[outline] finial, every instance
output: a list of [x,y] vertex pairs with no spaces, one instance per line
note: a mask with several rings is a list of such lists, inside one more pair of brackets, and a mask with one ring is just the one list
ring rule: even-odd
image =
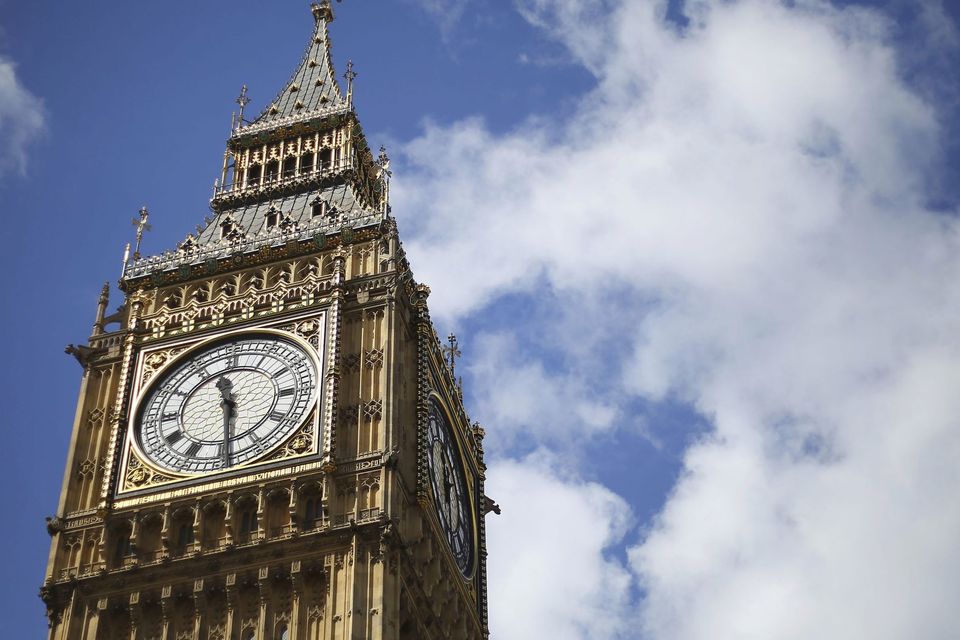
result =
[[311,4],[311,10],[316,20],[319,21],[323,20],[329,23],[334,20],[334,15],[332,7],[329,0],[321,0],[320,4],[316,3]]
[[122,277],[125,273],[126,269],[129,262],[130,254],[130,250],[131,246],[129,242],[126,244],[123,256],[123,263],[121,275]]
[[244,121],[243,115],[245,107],[250,103],[250,99],[247,95],[248,88],[246,84],[243,84],[240,94],[235,101],[240,107],[240,108],[237,120],[237,127],[243,126]]
[[100,293],[93,332],[95,336],[103,333],[105,313],[109,302],[110,285],[107,281],[103,286]]
[[144,232],[151,230],[152,226],[147,222],[149,215],[146,206],[142,206],[139,211],[139,219],[135,218],[132,220],[132,224],[137,227],[135,250],[133,254],[134,261],[141,257],[140,248]]
[[353,85],[353,81],[358,75],[354,70],[354,65],[351,58],[349,59],[347,65],[347,69],[343,77],[348,81],[347,94],[347,101],[348,105],[352,105]]
[[383,212],[388,213],[389,209],[390,179],[393,173],[389,170],[390,164],[390,160],[385,146],[381,145],[377,162],[380,168],[380,175],[383,185],[383,190],[381,206]]
[[444,346],[442,349],[447,358],[447,363],[452,377],[456,380],[455,371],[456,359],[462,356],[462,354],[458,347],[459,347],[457,338],[455,334],[451,333],[448,336],[448,346]]

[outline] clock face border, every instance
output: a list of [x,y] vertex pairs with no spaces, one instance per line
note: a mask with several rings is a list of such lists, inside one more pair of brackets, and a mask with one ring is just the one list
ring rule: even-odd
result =
[[[212,340],[172,357],[168,367],[157,373],[146,384],[134,409],[134,441],[139,451],[154,466],[177,475],[198,476],[207,473],[219,473],[255,464],[270,456],[305,425],[316,405],[319,393],[319,365],[308,349],[291,337],[253,330]],[[216,411],[217,405],[223,410],[219,385],[224,379],[233,383],[228,397],[233,398],[236,391],[242,398],[259,386],[260,393],[246,400],[261,405],[252,418],[246,418],[241,413],[233,435],[223,433],[228,416]],[[235,442],[236,463],[230,464],[230,454],[223,451],[228,437]],[[212,422],[197,416],[191,419],[185,417],[192,412],[215,413]],[[173,435],[178,441],[194,442],[186,452],[181,452],[174,444]],[[216,447],[216,456],[196,457],[204,448]],[[225,361],[227,369],[211,374],[207,369]],[[282,366],[276,371],[260,368],[264,361]],[[164,436],[162,425],[173,423],[172,436]],[[257,364],[240,364],[240,357],[259,359]],[[278,403],[288,404],[286,410],[278,411]],[[250,403],[237,401],[241,411]],[[219,375],[218,389],[212,388]],[[286,386],[282,392],[278,385]]]
[[[313,311],[262,325],[235,326],[227,330],[199,337],[182,338],[138,349],[131,364],[131,391],[122,429],[118,436],[122,441],[111,494],[114,501],[140,500],[142,496],[187,491],[192,487],[213,482],[233,486],[249,481],[249,474],[259,475],[276,470],[283,474],[286,467],[297,466],[297,473],[305,463],[318,466],[327,445],[326,386],[329,352],[330,317],[327,311]],[[144,403],[157,382],[192,355],[232,338],[273,335],[296,344],[308,354],[315,368],[317,382],[310,408],[304,413],[305,420],[286,437],[255,460],[229,468],[198,473],[177,473],[155,464],[142,450],[138,441],[138,420]],[[268,458],[298,434],[309,423],[314,445],[302,455],[278,460]],[[125,487],[124,476],[132,461],[163,480],[147,486]],[[288,327],[313,321],[320,326],[315,332],[318,344],[314,346],[309,340]],[[176,349],[174,353],[145,380],[147,358],[156,353],[167,353]]]
[[447,532],[444,528],[439,513],[440,508],[439,499],[435,491],[433,477],[434,471],[431,464],[433,443],[427,443],[426,462],[429,478],[427,482],[431,497],[432,517],[436,520],[445,543],[453,557],[458,572],[464,580],[471,581],[476,577],[479,551],[479,531],[478,524],[476,475],[463,453],[464,449],[445,401],[434,391],[428,396],[427,425],[426,437],[429,438],[429,426],[430,416],[434,409],[442,416],[445,422],[450,446],[450,453],[454,458],[463,479],[468,522],[467,530],[470,536],[468,541],[469,565],[466,571],[462,570],[456,554],[450,545]]

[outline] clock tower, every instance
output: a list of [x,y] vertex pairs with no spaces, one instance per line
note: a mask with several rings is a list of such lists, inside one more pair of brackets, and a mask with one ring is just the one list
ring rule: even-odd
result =
[[313,5],[314,29],[300,65],[273,101],[252,122],[244,118],[245,87],[205,223],[172,250],[153,257],[139,255],[139,238],[147,227],[148,211],[141,209],[136,250],[125,263],[120,285],[125,298],[116,313],[107,314],[109,286],[103,287],[89,343],[68,348],[82,366],[83,374],[59,505],[48,525],[52,546],[41,596],[47,606],[50,640],[171,640],[486,639],[485,513],[496,506],[484,496],[483,429],[468,419],[455,373],[456,342],[441,346],[428,311],[429,288],[412,277],[389,205],[389,161],[384,150],[373,156],[352,104],[352,64],[339,85],[331,59],[328,26],[334,17],[329,1]]

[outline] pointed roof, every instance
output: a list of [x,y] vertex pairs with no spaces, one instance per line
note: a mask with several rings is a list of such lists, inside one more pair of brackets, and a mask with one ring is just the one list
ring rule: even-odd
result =
[[[329,235],[352,237],[353,232],[381,225],[390,213],[386,202],[385,167],[374,160],[363,136],[349,96],[343,96],[336,80],[330,54],[330,42],[327,28],[334,16],[329,0],[312,5],[315,24],[313,35],[299,66],[272,103],[250,124],[237,127],[228,141],[228,154],[267,140],[273,145],[289,136],[292,129],[325,131],[352,126],[352,151],[338,166],[271,182],[268,188],[234,190],[232,186],[211,198],[211,208],[215,215],[210,217],[172,251],[150,257],[137,257],[125,266],[123,278],[158,277],[163,273],[229,257],[233,260],[267,246],[278,246],[291,242],[314,242]],[[267,219],[274,214],[280,217],[278,223],[267,226]]]
[[315,20],[314,32],[299,66],[276,97],[249,126],[241,126],[237,133],[244,134],[253,133],[295,123],[301,120],[308,120],[318,115],[349,110],[350,106],[340,89],[330,55],[330,41],[327,26],[335,18],[329,0],[324,0],[319,4],[314,3],[311,7]]

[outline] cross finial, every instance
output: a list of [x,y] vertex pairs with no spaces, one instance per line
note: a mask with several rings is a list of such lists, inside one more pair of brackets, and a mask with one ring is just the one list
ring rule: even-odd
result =
[[389,212],[389,202],[390,180],[392,174],[390,170],[390,160],[385,146],[381,145],[377,161],[381,171],[380,175],[383,185],[383,195],[381,203],[382,211]]
[[149,215],[146,206],[142,206],[139,211],[139,218],[135,218],[132,220],[132,224],[137,227],[135,248],[133,258],[136,260],[141,257],[140,248],[144,232],[151,230],[152,226],[147,222]]
[[456,359],[462,356],[456,335],[451,332],[448,336],[448,346],[443,346],[443,351],[447,359],[447,363],[451,373],[451,375],[455,377],[455,371]]
[[347,100],[348,104],[352,104],[353,82],[358,75],[354,70],[354,65],[351,58],[350,60],[349,58],[344,76],[348,83],[347,90]]
[[329,0],[321,0],[320,4],[316,3],[311,4],[311,9],[317,21],[325,20],[327,22],[333,21],[334,17],[334,12]]
[[248,86],[245,83],[242,87],[240,94],[235,101],[240,107],[238,123],[242,125],[243,121],[243,115],[246,105],[250,103],[250,99],[247,95]]

